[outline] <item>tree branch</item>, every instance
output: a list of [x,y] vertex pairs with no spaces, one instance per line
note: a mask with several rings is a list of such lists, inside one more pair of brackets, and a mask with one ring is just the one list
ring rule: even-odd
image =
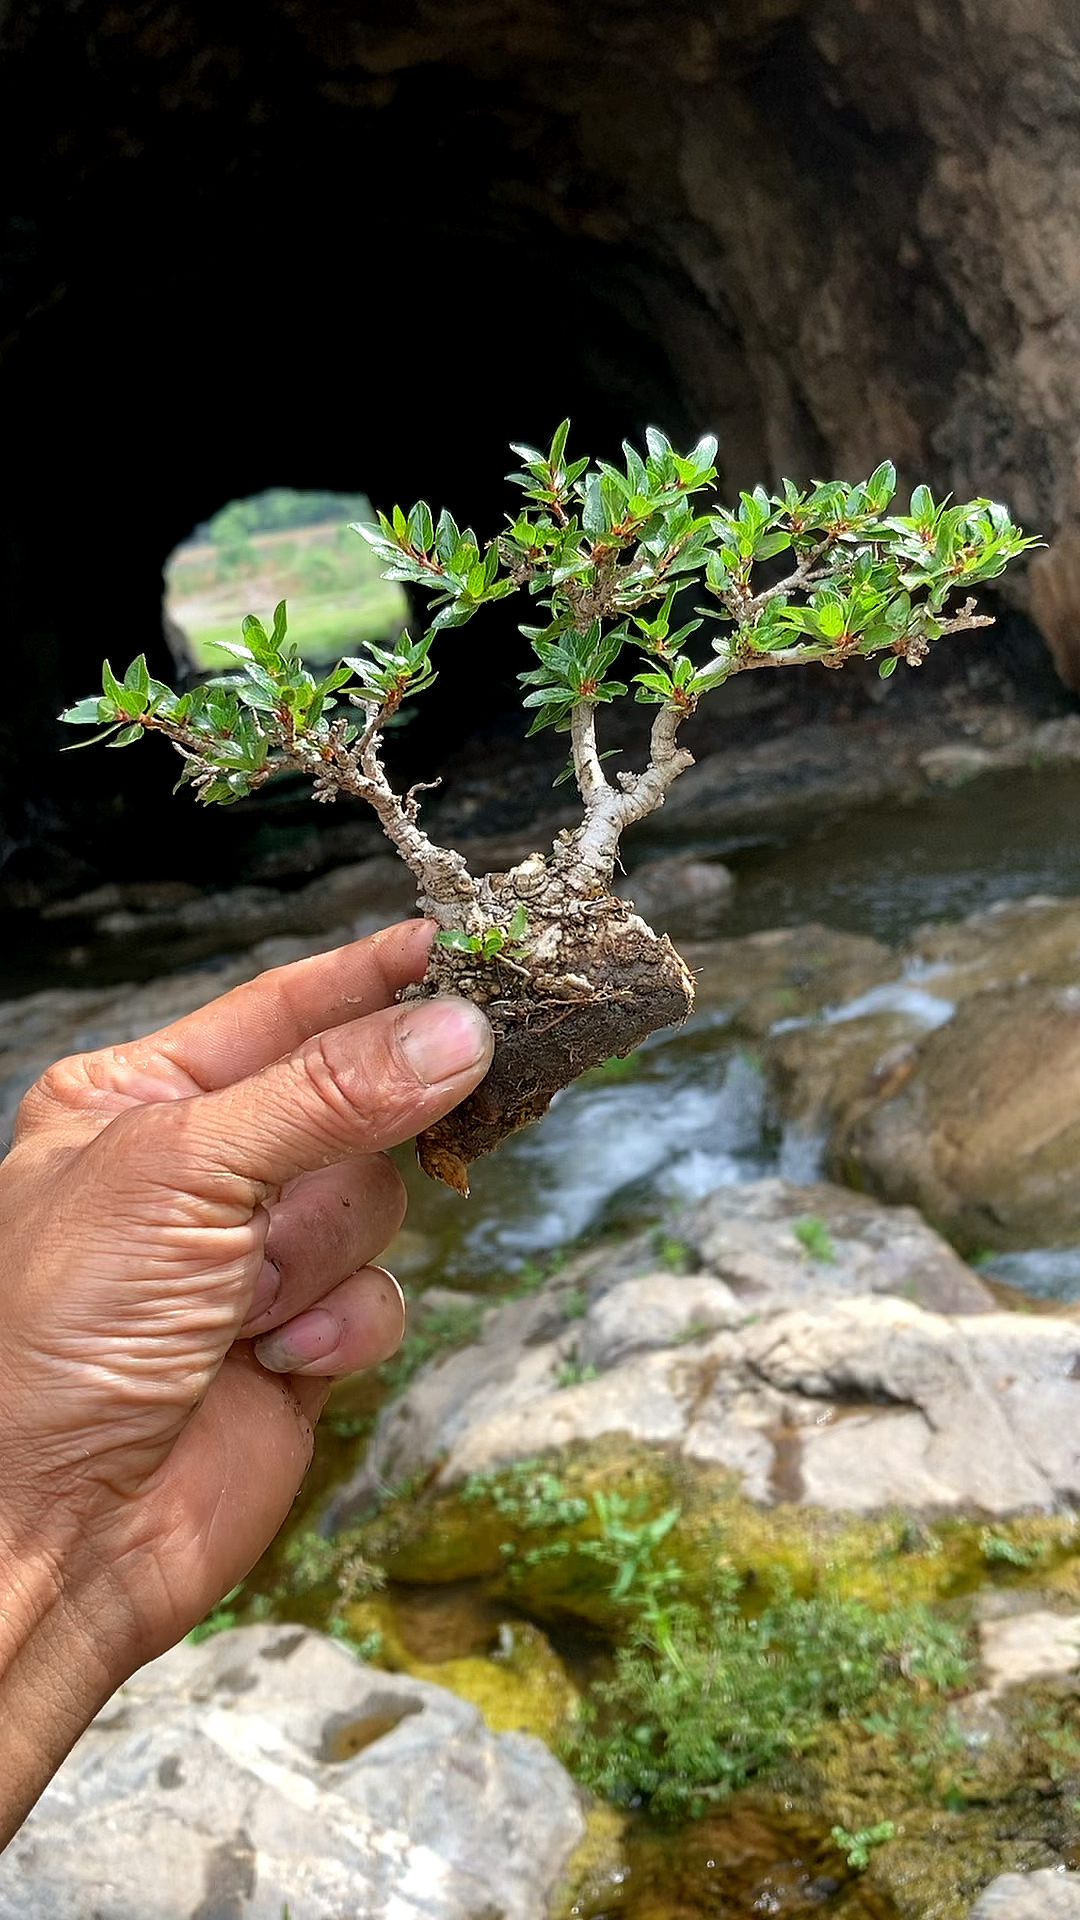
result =
[[576,782],[587,810],[602,794],[611,790],[600,761],[595,734],[595,702],[583,701],[574,706],[571,716],[571,740]]

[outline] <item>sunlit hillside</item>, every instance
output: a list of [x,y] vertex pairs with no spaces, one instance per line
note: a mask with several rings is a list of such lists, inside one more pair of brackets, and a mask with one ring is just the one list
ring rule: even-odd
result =
[[[219,642],[239,639],[241,621],[248,612],[267,619],[279,599],[288,601],[290,634],[308,657],[318,660],[340,657],[366,640],[392,635],[406,623],[406,599],[399,585],[383,580],[367,545],[346,523],[371,513],[367,503],[357,496],[315,496],[276,488],[249,501],[229,503],[201,533],[205,535],[175,549],[167,565],[165,606],[174,650],[200,669],[227,663]],[[314,511],[327,515],[308,525]]]

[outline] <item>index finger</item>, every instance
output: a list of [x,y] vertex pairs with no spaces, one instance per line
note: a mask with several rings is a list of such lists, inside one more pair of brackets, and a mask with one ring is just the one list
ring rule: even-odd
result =
[[435,929],[431,921],[415,920],[396,925],[349,945],[270,970],[143,1039],[107,1050],[130,1073],[170,1082],[161,1086],[158,1097],[224,1089],[286,1056],[316,1034],[392,1005],[402,987],[423,977]]

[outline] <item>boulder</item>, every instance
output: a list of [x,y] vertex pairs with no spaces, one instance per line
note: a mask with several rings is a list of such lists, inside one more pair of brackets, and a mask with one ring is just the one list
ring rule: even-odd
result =
[[492,1734],[476,1708],[436,1685],[367,1667],[338,1641],[292,1626],[256,1626],[225,1632],[196,1646],[183,1644],[138,1673],[107,1705],[73,1751],[0,1862],[0,1920],[147,1920],[282,1920],[325,1920],[333,1913],[372,1920],[543,1920],[549,1893],[585,1829],[577,1794],[569,1777],[536,1737],[519,1733]]
[[899,1009],[875,1011],[848,1019],[791,1023],[783,1022],[763,1040],[762,1055],[772,1111],[783,1125],[780,1168],[794,1178],[801,1174],[817,1177],[834,1159],[837,1144],[860,1112],[904,1077],[918,1041],[927,1033],[926,1024],[910,1012]]
[[1016,986],[979,992],[962,1002],[952,1020],[920,1042],[901,1082],[888,1089],[835,1140],[831,1169],[890,1202],[911,1202],[962,1248],[1021,1248],[1080,1240],[1080,1184],[1075,1177],[1080,1151],[1080,986]]
[[1001,901],[956,923],[936,923],[917,928],[901,957],[905,972],[918,978],[935,994],[956,1002],[974,993],[1008,986],[1036,984],[1067,986],[1080,983],[1080,900],[1070,897],[1029,896],[1019,900]]
[[1024,1874],[1017,1873],[999,1876],[981,1894],[971,1912],[970,1920],[1080,1920],[1080,1873],[1048,1868]]
[[708,1271],[726,1283],[746,1307],[793,1305],[839,1296],[892,1293],[942,1314],[984,1312],[994,1307],[994,1297],[978,1277],[911,1207],[884,1207],[865,1196],[825,1182],[797,1185],[778,1178],[719,1189],[681,1217],[678,1233]]
[[[630,1248],[589,1254],[528,1299],[489,1309],[476,1343],[429,1364],[379,1416],[364,1468],[332,1505],[330,1524],[347,1521],[383,1485],[436,1469],[443,1485],[544,1452],[615,1433],[735,1472],[749,1497],[865,1513],[891,1506],[996,1515],[1052,1508],[1080,1496],[1080,1327],[1070,1320],[999,1313],[982,1285],[916,1215],[826,1187],[793,1188],[767,1180],[714,1194],[681,1221],[682,1251],[704,1263],[696,1274],[631,1270]],[[918,1291],[939,1310],[903,1296]]]

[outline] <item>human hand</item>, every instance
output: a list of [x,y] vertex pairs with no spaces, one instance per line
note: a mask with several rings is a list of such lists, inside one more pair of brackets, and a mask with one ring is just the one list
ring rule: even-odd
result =
[[[405,1315],[397,1283],[370,1262],[395,1233],[405,1209],[401,1179],[382,1153],[454,1107],[482,1078],[491,1058],[491,1033],[481,1012],[459,999],[393,1004],[397,990],[423,974],[433,928],[416,922],[262,976],[146,1039],[58,1062],[27,1094],[0,1178],[0,1273],[3,1277],[4,1338],[0,1352],[0,1703],[8,1727],[29,1726],[14,1767],[16,1825],[75,1736],[124,1677],[181,1637],[253,1564],[285,1519],[311,1456],[313,1428],[334,1376],[384,1359],[400,1341]],[[27,1792],[18,1790],[45,1747],[48,1758]]]

